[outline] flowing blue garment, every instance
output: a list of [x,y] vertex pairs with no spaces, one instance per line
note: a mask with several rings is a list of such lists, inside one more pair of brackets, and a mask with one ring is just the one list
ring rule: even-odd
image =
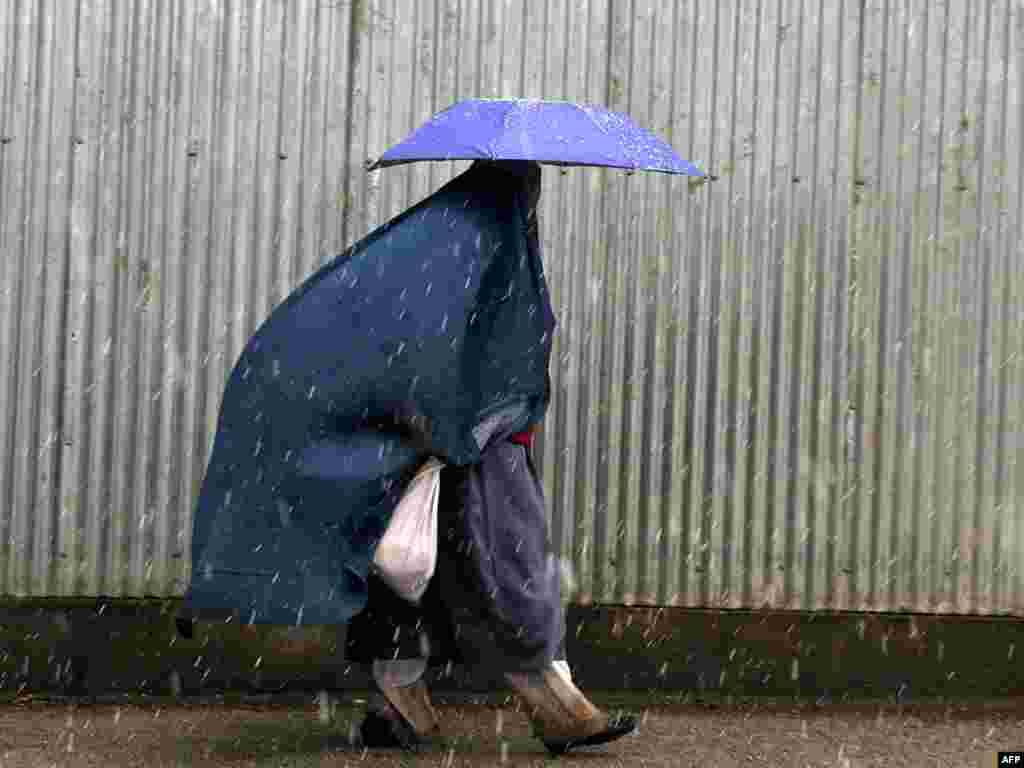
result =
[[479,428],[489,417],[518,406],[518,423],[502,425],[513,432],[541,421],[549,399],[548,365],[554,322],[536,237],[529,229],[529,175],[515,167],[478,163],[434,194],[365,238],[312,276],[276,309],[246,345],[225,387],[213,449],[194,514],[192,580],[185,597],[185,615],[200,616],[204,610],[232,612],[245,622],[294,625],[344,623],[365,606],[367,576],[375,549],[407,481],[428,454],[459,467],[478,463],[486,440]]

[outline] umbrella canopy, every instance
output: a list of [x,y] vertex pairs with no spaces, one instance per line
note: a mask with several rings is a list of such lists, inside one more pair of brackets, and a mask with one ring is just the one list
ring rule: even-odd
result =
[[389,149],[371,166],[370,170],[422,160],[531,160],[547,164],[613,167],[704,177],[703,171],[676,155],[669,145],[631,120],[627,115],[595,106],[578,105],[569,102],[537,100],[465,100],[437,114],[405,140]]

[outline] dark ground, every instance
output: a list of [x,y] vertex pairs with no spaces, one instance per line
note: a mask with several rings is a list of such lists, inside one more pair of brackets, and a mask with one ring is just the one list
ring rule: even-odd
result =
[[439,696],[447,743],[421,755],[355,750],[345,745],[347,731],[362,715],[365,699],[358,693],[346,692],[338,699],[305,696],[288,700],[199,699],[180,701],[123,697],[87,705],[71,699],[20,697],[0,706],[0,768],[51,766],[142,766],[146,768],[228,766],[409,768],[413,766],[586,766],[592,768],[619,766],[751,766],[865,768],[872,766],[996,766],[996,750],[1024,749],[1024,699],[1007,699],[953,703],[933,701],[903,705],[863,702],[824,704],[777,699],[730,699],[710,697],[698,702],[669,694],[597,694],[594,698],[605,706],[642,712],[641,732],[611,745],[578,751],[560,759],[550,758],[530,733],[525,717],[505,694],[472,698],[466,695]]
[[[507,695],[474,696],[473,692],[495,690],[495,680],[458,672],[434,679],[447,735],[447,744],[420,756],[357,751],[345,746],[347,731],[361,717],[369,674],[338,657],[334,632],[321,629],[265,629],[234,624],[200,625],[191,641],[178,637],[174,625],[175,601],[21,601],[0,603],[0,768],[67,766],[264,766],[304,768],[311,766],[588,766],[753,766],[862,768],[868,766],[996,766],[996,750],[1024,749],[1024,670],[1017,650],[1024,647],[1024,620],[1003,617],[702,610],[613,606],[570,606],[568,640],[574,675],[582,687],[600,703],[643,713],[641,733],[611,745],[550,760]],[[338,700],[321,710],[316,691],[333,690]]]

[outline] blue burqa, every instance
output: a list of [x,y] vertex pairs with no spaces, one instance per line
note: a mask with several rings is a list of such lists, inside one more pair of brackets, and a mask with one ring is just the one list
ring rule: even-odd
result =
[[458,467],[479,463],[486,438],[479,427],[499,413],[515,413],[515,423],[502,423],[505,432],[526,428],[541,421],[549,398],[548,364],[554,323],[536,236],[529,228],[529,210],[537,181],[526,164],[477,163],[437,192],[366,237],[310,277],[274,311],[247,344],[225,387],[213,449],[194,515],[192,580],[185,597],[185,615],[200,616],[204,610],[231,611],[244,622],[288,625],[345,623],[366,604],[368,573],[376,545],[408,480],[428,454]]

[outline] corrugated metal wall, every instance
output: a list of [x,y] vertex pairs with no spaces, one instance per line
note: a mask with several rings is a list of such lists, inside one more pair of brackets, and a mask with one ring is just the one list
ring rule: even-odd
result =
[[546,171],[543,226],[549,277],[561,324],[553,366],[555,396],[540,452],[557,544],[573,564],[582,600],[687,605],[1024,612],[1024,369],[1023,148],[1024,6],[1019,0],[545,0],[361,0],[0,0],[0,595],[172,595],[183,591],[189,562],[190,505],[202,475],[223,382],[245,339],[281,298],[320,262],[439,185],[456,169],[444,164],[364,174],[362,164],[439,109],[472,95],[544,97],[603,103],[628,111],[718,178],[711,183],[583,169]]

